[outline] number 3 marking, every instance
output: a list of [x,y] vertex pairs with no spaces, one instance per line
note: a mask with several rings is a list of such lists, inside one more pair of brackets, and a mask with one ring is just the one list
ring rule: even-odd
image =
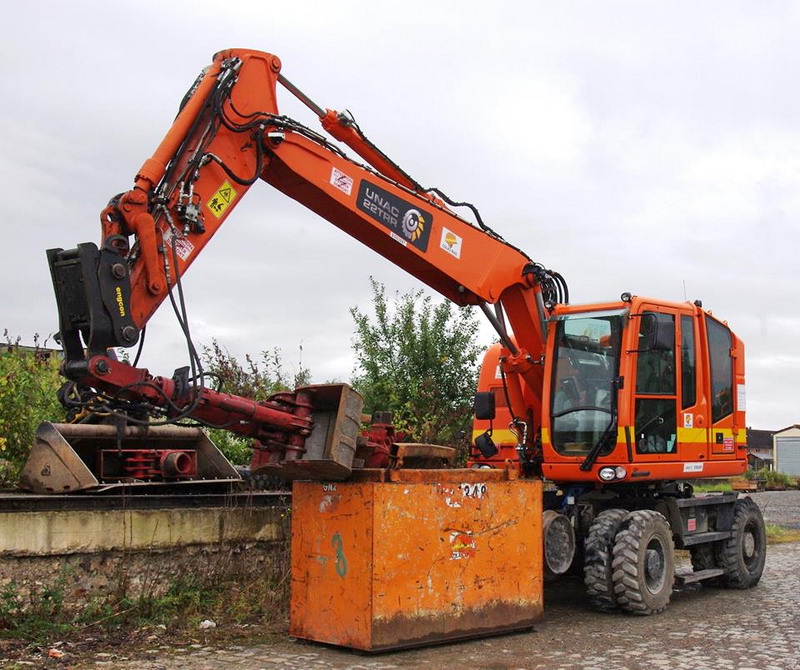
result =
[[337,531],[332,538],[332,545],[336,552],[336,572],[342,578],[346,576],[347,572],[347,562],[343,550],[343,541],[341,536]]

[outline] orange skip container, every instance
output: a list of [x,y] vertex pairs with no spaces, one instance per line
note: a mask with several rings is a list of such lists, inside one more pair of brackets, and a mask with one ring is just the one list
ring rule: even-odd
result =
[[357,472],[355,482],[294,482],[292,513],[292,587],[289,634],[299,638],[372,652],[527,629],[541,619],[543,610],[542,587],[541,481],[516,479],[513,470],[400,470]]

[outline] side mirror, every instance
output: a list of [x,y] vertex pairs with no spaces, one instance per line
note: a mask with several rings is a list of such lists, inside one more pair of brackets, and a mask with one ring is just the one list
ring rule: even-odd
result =
[[498,449],[491,438],[490,434],[488,431],[475,438],[475,445],[483,458],[488,459],[497,454],[498,453]]
[[479,392],[475,394],[474,403],[474,413],[477,420],[492,420],[496,417],[495,398],[494,393],[490,392]]
[[656,351],[672,351],[674,347],[674,329],[671,323],[665,322],[652,315],[653,322],[652,329],[650,334],[649,349]]
[[[655,313],[651,312],[633,316],[641,316],[643,320],[639,340],[640,348],[628,351],[628,353],[645,353],[653,351],[673,351],[675,346],[674,337],[674,328],[672,322],[664,321],[660,320]],[[645,330],[645,323],[644,319],[647,319],[648,328]]]

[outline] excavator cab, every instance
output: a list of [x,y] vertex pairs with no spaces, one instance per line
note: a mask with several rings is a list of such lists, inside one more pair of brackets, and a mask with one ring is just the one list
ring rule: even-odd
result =
[[[538,466],[545,477],[556,482],[582,482],[602,485],[740,475],[746,469],[744,345],[726,325],[696,303],[675,303],[624,294],[620,302],[591,305],[556,305],[548,323],[547,353],[545,360]],[[493,393],[498,404],[491,434],[499,452],[488,459],[475,454],[473,464],[495,466],[516,456],[519,432],[513,429],[514,412],[509,409],[507,384],[514,383],[513,373],[499,374],[502,353],[498,344],[487,353],[478,390]],[[486,421],[476,421],[475,438],[487,431]]]

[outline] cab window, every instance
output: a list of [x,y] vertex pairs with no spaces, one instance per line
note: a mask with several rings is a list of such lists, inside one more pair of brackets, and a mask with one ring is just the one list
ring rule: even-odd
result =
[[706,317],[706,321],[711,369],[712,419],[714,423],[727,416],[733,412],[733,368],[731,355],[732,343],[732,338],[730,330],[713,319]]
[[675,365],[674,348],[667,351],[647,350],[647,346],[651,339],[653,330],[657,327],[671,331],[674,339],[675,322],[674,315],[649,312],[645,312],[641,318],[637,372],[637,393],[648,394],[675,394]]
[[637,453],[672,453],[676,451],[677,432],[676,427],[676,408],[674,399],[641,398],[636,400],[636,417]]
[[[641,317],[638,354],[635,411],[636,453],[674,453],[677,448],[677,427],[675,361],[675,316],[667,313],[644,312]],[[672,342],[672,346],[666,350],[649,349],[656,328]]]
[[559,453],[567,455],[585,455],[599,442],[604,442],[600,454],[609,453],[616,443],[617,425],[615,380],[618,374],[622,324],[621,313],[573,314],[558,318],[554,369],[551,391],[551,437],[553,446]]
[[695,320],[690,316],[681,316],[681,378],[682,400],[682,408],[686,409],[696,404],[696,359],[695,342],[693,322]]

